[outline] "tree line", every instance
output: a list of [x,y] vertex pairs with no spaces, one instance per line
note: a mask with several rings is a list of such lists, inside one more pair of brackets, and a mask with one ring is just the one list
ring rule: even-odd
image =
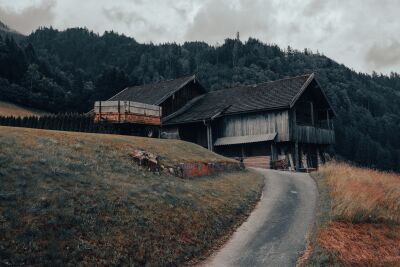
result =
[[61,31],[51,28],[41,28],[17,42],[12,37],[0,38],[0,99],[54,113],[73,112],[86,112],[93,108],[94,101],[107,99],[127,86],[155,82],[195,73],[199,76],[202,83],[208,90],[216,90],[244,84],[251,84],[314,72],[318,80],[328,96],[338,116],[335,122],[336,143],[334,149],[338,157],[369,167],[400,171],[400,139],[397,135],[400,131],[400,76],[397,72],[389,75],[359,73],[340,64],[318,52],[296,50],[289,47],[283,49],[273,44],[264,43],[252,38],[244,42],[238,39],[227,39],[220,45],[212,46],[204,42],[167,43],[155,45],[139,43],[133,38],[111,32],[100,35],[85,29],[77,28]]

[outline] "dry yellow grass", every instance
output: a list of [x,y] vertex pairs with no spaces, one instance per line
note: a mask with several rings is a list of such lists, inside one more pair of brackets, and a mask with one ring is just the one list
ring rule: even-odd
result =
[[196,160],[229,160],[203,148],[186,142],[113,135],[66,132],[7,127],[0,128],[0,266],[176,266],[204,253],[222,236],[228,233],[233,225],[247,214],[259,197],[264,179],[254,172],[235,172],[194,179],[183,179],[168,175],[151,173],[134,164],[128,155],[135,148],[142,148],[162,156],[163,162],[174,162]]
[[2,101],[0,101],[0,116],[12,116],[16,117],[35,116],[39,116],[45,114],[45,112],[29,108],[22,107],[18,105]]
[[318,266],[400,266],[400,175],[364,168],[355,167],[345,163],[331,162],[321,167],[319,172],[313,174],[320,192],[319,229],[308,249],[308,261],[304,264],[304,260],[298,265]]
[[334,253],[340,262],[348,266],[400,266],[400,226],[388,226],[380,224],[370,224],[366,223],[356,224],[341,222],[329,222],[325,228],[319,233],[318,240],[319,244],[325,249]]
[[325,164],[319,171],[325,177],[329,188],[332,201],[332,210],[331,215],[338,220],[343,220],[353,222],[371,222],[400,223],[400,175],[396,174],[369,169],[356,167],[343,163],[333,163]]

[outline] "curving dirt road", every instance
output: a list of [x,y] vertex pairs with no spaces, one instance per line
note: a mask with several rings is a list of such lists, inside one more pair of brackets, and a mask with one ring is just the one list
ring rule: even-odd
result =
[[306,237],[308,232],[311,228],[315,216],[315,212],[317,195],[317,189],[313,180],[308,174],[259,169],[255,169],[265,176],[265,185],[262,198],[246,222],[241,225],[227,243],[218,251],[202,264],[202,266],[214,266],[218,267],[229,266],[295,266],[297,260],[304,250],[306,245]]

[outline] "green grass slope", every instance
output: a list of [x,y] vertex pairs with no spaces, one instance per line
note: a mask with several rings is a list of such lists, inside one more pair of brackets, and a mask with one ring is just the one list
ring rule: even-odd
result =
[[258,199],[264,179],[254,173],[245,171],[187,180],[171,176],[155,174],[145,171],[133,163],[128,154],[135,148],[141,148],[160,155],[165,162],[177,162],[199,160],[228,160],[198,146],[186,142],[125,136],[52,131],[22,128],[0,127],[0,265],[43,265],[50,266],[67,265],[108,266],[112,265],[151,266],[176,266],[204,253],[221,237],[228,233],[233,225],[247,213]]

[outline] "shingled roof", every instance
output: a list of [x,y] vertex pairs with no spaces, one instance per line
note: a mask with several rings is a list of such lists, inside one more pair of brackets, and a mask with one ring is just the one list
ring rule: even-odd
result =
[[230,114],[255,111],[260,110],[267,110],[288,108],[292,107],[295,102],[311,82],[314,78],[314,73],[300,76],[269,82],[214,91],[210,92],[199,98],[196,101],[186,104],[190,106],[183,107],[185,112],[178,112],[165,118],[163,124],[175,124],[193,122],[205,120],[217,117],[222,114],[226,115]]
[[196,75],[192,75],[172,80],[161,81],[157,83],[148,84],[130,87],[128,87],[109,99],[109,101],[133,101],[148,104],[154,105],[158,105],[171,95],[188,83],[196,79]]

